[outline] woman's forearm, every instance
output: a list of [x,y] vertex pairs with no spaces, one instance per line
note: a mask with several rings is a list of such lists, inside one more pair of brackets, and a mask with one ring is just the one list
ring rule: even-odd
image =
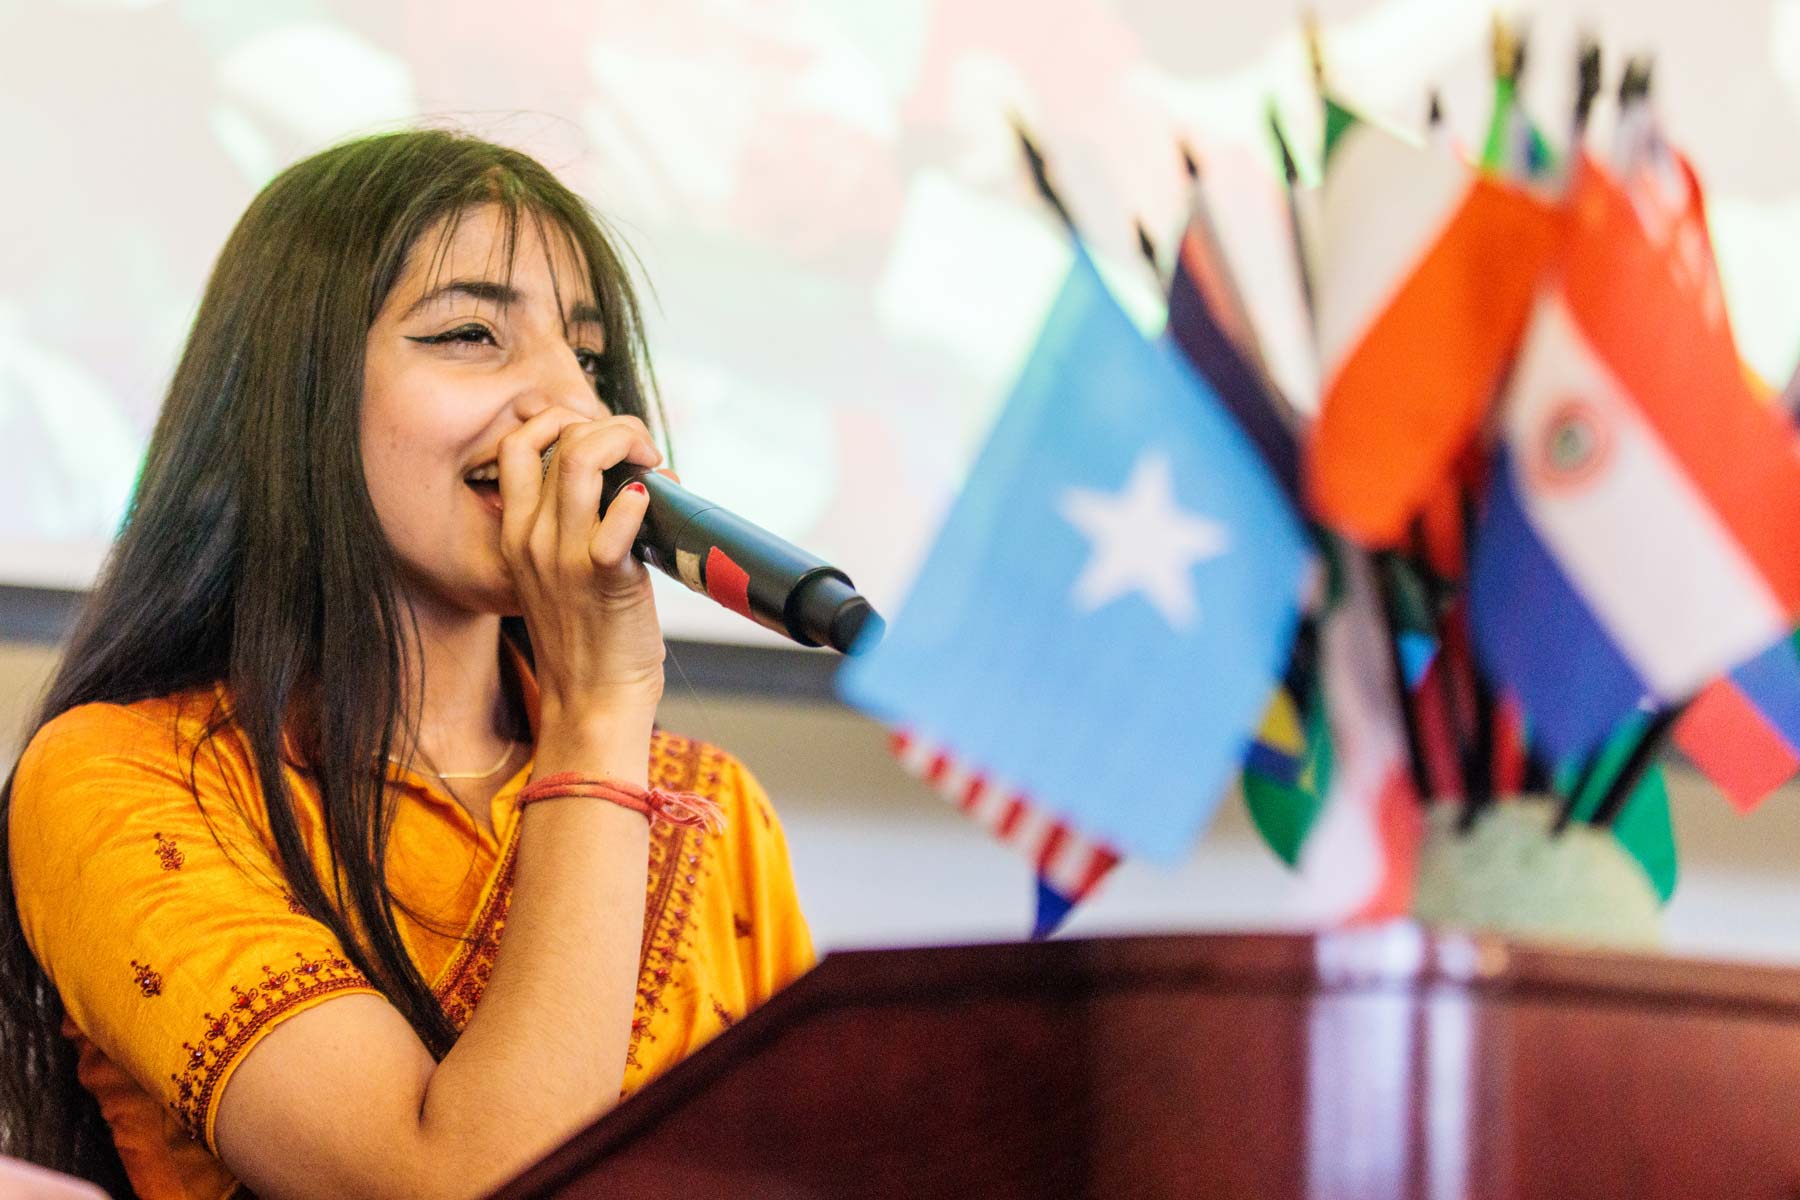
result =
[[[424,1144],[443,1149],[452,1194],[461,1184],[473,1195],[506,1180],[617,1102],[628,1050],[644,921],[649,831],[646,817],[603,801],[571,798],[540,801],[522,812],[510,907],[492,975],[465,1031],[431,1075],[419,1116]],[[534,775],[573,771],[643,784],[653,710],[604,720],[588,719],[584,728],[544,723]]]

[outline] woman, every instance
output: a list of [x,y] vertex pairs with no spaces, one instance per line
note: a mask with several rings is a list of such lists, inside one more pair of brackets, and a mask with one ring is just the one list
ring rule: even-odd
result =
[[[261,1196],[477,1195],[499,1184],[808,967],[812,957],[779,826],[754,780],[723,752],[654,730],[664,651],[646,572],[628,553],[647,498],[629,488],[596,518],[605,468],[662,461],[645,425],[640,322],[621,261],[583,205],[530,158],[465,136],[423,131],[355,141],[295,165],[258,196],[220,255],[155,432],[129,520],[83,616],[7,790],[0,1045],[11,1152],[120,1185],[111,1145],[140,1196],[216,1197],[242,1184]],[[722,811],[723,829],[690,823],[709,805]]]

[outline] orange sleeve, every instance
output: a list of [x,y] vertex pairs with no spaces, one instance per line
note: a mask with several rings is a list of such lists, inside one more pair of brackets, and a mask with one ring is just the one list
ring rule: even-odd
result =
[[215,1152],[212,1124],[224,1085],[244,1055],[281,1021],[333,996],[377,990],[352,967],[329,928],[291,907],[274,856],[238,804],[261,804],[246,763],[213,741],[198,752],[179,751],[173,727],[126,706],[86,705],[62,714],[34,736],[16,768],[10,826],[12,864],[19,911],[27,942],[62,997],[68,1016],[89,1040],[171,1110],[187,1131]]
[[744,966],[751,1008],[758,1006],[813,966],[816,960],[810,932],[799,901],[783,826],[762,786],[743,764],[726,755],[725,785],[738,793],[730,807],[738,819],[725,830],[737,860],[736,882],[742,893],[736,898],[751,923],[752,933],[740,950],[749,957]]

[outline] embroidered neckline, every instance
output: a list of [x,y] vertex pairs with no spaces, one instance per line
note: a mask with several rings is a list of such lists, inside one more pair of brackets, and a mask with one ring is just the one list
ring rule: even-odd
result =
[[[637,1051],[655,1014],[666,1009],[663,992],[676,967],[683,963],[692,938],[693,911],[703,864],[706,837],[699,832],[657,822],[651,830],[644,933],[640,945],[640,963],[627,1063],[639,1067]],[[460,1032],[469,1022],[490,978],[509,912],[517,851],[519,823],[514,820],[494,879],[459,947],[433,990],[453,1026]],[[719,752],[693,740],[660,732],[654,746],[650,783],[669,790],[717,790],[720,781]]]

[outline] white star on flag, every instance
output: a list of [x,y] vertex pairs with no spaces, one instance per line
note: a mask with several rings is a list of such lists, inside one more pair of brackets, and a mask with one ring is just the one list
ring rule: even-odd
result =
[[1222,555],[1230,547],[1226,526],[1183,509],[1175,501],[1170,460],[1165,453],[1148,450],[1141,452],[1122,491],[1113,493],[1077,487],[1065,490],[1058,512],[1090,540],[1091,554],[1070,595],[1078,610],[1092,611],[1133,592],[1141,592],[1175,631],[1186,630],[1198,616],[1191,572],[1194,565]]

